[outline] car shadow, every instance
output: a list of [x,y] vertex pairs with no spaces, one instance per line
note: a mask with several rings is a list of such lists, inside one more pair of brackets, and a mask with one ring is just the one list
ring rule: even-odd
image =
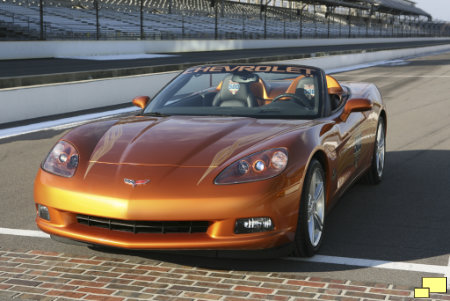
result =
[[[382,183],[374,186],[357,183],[343,196],[327,217],[326,225],[327,231],[319,254],[333,256],[392,261],[407,261],[431,258],[448,254],[450,249],[450,220],[448,216],[450,209],[450,150],[417,150],[415,151],[393,151],[387,153],[386,170]],[[223,270],[230,270],[270,272],[296,272],[345,270],[354,269],[350,266],[318,264],[282,259],[234,259],[212,258],[216,253],[203,251],[184,253],[145,251],[127,251],[95,247],[96,250],[115,254],[120,253],[140,257],[144,259],[158,260],[186,266]]]

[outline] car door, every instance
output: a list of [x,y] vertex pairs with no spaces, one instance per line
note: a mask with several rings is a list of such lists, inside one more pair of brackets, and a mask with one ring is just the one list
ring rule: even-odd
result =
[[331,181],[330,185],[331,191],[338,193],[348,185],[362,170],[367,160],[366,149],[368,146],[368,124],[367,120],[369,115],[368,111],[354,111],[348,112],[346,105],[348,100],[343,98],[327,119],[327,126],[328,130],[323,135],[324,142],[325,147],[333,159],[331,165]]
[[340,140],[337,147],[337,166],[336,170],[337,186],[338,190],[347,185],[356,175],[361,168],[361,158],[362,152],[364,123],[366,119],[366,116],[364,112],[351,112],[348,117],[344,120],[342,118],[338,118],[335,120]]

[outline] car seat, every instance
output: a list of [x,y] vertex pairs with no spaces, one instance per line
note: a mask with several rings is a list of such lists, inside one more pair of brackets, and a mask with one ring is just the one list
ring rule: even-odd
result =
[[214,98],[212,104],[213,106],[230,107],[253,107],[258,106],[256,99],[251,90],[248,83],[240,83],[232,81],[232,75],[227,75],[224,79],[221,85],[220,90]]

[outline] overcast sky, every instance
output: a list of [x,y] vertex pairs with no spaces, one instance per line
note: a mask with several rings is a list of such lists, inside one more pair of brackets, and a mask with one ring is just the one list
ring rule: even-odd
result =
[[417,3],[416,6],[422,9],[433,16],[433,20],[439,19],[440,20],[449,21],[450,23],[450,0],[412,0]]

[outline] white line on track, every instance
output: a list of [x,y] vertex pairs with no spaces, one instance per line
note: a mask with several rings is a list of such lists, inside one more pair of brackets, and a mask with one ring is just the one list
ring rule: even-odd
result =
[[139,108],[133,107],[125,108],[114,110],[97,113],[86,114],[77,116],[48,121],[15,127],[10,128],[0,129],[0,139],[4,139],[30,133],[42,131],[47,130],[60,130],[69,128],[77,126],[90,121],[97,120],[113,116],[131,112],[137,112]]
[[394,65],[407,64],[406,60],[410,58],[403,58],[405,59],[390,60],[386,60],[367,63],[354,65],[352,66],[343,67],[332,69],[324,68],[325,72],[328,74],[340,73],[345,72],[368,68],[383,65],[390,65],[388,64]]
[[445,275],[444,273],[444,277],[448,278],[447,279],[447,289],[450,290],[450,278],[449,280],[450,276],[450,257],[449,257],[447,269]]
[[439,78],[450,78],[450,75],[401,75],[403,74],[395,75],[387,75],[384,73],[379,73],[373,72],[370,74],[372,77],[381,78],[423,78],[434,78],[432,79]]
[[321,255],[316,255],[310,258],[284,258],[285,260],[298,261],[321,263],[354,266],[396,270],[427,273],[440,274],[444,275],[448,272],[448,267],[444,266],[421,264],[405,262],[393,262],[380,260],[376,260],[353,258],[342,257]]
[[10,228],[0,228],[0,234],[10,235],[17,236],[33,237],[46,238],[50,238],[50,235],[47,234],[41,231],[31,230],[12,229]]
[[[384,269],[426,273],[439,274],[443,275],[448,278],[450,275],[450,257],[449,260],[448,266],[444,266],[421,264],[405,262],[394,262],[379,260],[364,259],[343,257],[320,255],[316,255],[310,258],[300,258],[290,257],[282,258],[283,260],[309,262],[353,266]],[[44,238],[50,238],[50,235],[40,231],[32,230],[26,230],[6,228],[0,228],[0,234],[7,235],[31,237]]]
[[394,78],[450,78],[450,75],[389,75],[385,77]]

